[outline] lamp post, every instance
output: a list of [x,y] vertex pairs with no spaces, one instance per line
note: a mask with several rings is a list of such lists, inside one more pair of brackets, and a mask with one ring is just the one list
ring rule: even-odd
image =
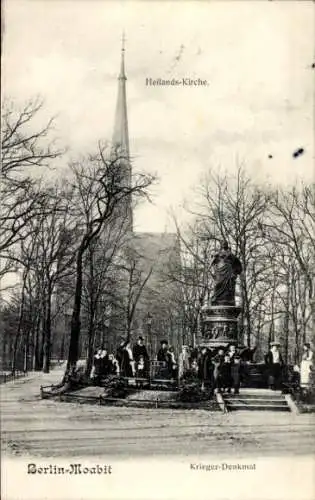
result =
[[108,338],[110,323],[110,318],[112,310],[112,309],[110,304],[106,306],[105,311],[105,315],[104,328],[102,334],[101,343],[102,347],[104,347],[106,339],[109,344],[109,338]]
[[147,329],[149,345],[149,355],[151,361],[152,359],[152,332],[151,328],[152,324],[152,320],[153,318],[150,312],[148,312],[147,317]]
[[104,322],[104,329],[102,333],[102,335],[101,346],[104,347],[106,338],[108,342],[108,336],[110,323],[110,319],[106,319]]

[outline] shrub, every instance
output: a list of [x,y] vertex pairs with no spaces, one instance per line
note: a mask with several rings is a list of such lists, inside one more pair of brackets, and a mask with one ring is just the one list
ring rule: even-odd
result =
[[107,397],[120,398],[125,398],[128,393],[128,385],[127,381],[124,380],[115,375],[113,375],[106,378],[103,382],[104,390],[106,398]]
[[185,380],[181,386],[178,393],[178,397],[179,401],[185,402],[189,402],[194,403],[208,400],[210,397],[210,391],[202,391],[199,383]]
[[74,371],[70,373],[65,377],[66,381],[66,382],[70,383],[71,389],[78,389],[87,385],[88,385],[88,380],[86,376],[84,367],[80,366],[77,366]]
[[182,377],[180,381],[181,385],[182,384],[192,383],[199,384],[200,381],[197,375],[194,371],[190,370],[187,370]]

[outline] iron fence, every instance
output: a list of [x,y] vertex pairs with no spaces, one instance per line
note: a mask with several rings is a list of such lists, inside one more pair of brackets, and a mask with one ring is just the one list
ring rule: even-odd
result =
[[28,375],[28,372],[26,372],[17,370],[13,372],[0,372],[0,384],[6,383],[13,380],[24,377]]

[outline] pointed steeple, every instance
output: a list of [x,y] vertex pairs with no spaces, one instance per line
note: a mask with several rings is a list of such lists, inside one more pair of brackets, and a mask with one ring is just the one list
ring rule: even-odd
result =
[[125,73],[125,36],[123,32],[122,40],[120,73],[118,77],[118,92],[115,117],[113,139],[113,143],[114,147],[119,148],[122,153],[129,159],[129,144],[128,121],[127,112],[126,89],[126,81],[127,79]]
[[[132,180],[132,175],[130,159],[129,144],[128,119],[127,114],[126,86],[125,61],[125,36],[123,32],[122,40],[120,72],[118,78],[118,91],[115,116],[113,139],[112,141],[113,147],[118,153],[121,158],[119,163],[123,173],[123,184],[131,188]],[[121,214],[127,223],[128,231],[133,232],[133,226],[132,195],[130,194],[125,200],[120,208]]]

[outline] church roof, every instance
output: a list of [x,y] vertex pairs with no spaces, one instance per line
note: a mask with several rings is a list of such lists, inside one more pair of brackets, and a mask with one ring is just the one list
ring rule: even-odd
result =
[[179,258],[179,241],[176,233],[140,232],[134,232],[133,247],[137,252],[140,255],[152,265],[159,268],[169,263],[171,259]]

